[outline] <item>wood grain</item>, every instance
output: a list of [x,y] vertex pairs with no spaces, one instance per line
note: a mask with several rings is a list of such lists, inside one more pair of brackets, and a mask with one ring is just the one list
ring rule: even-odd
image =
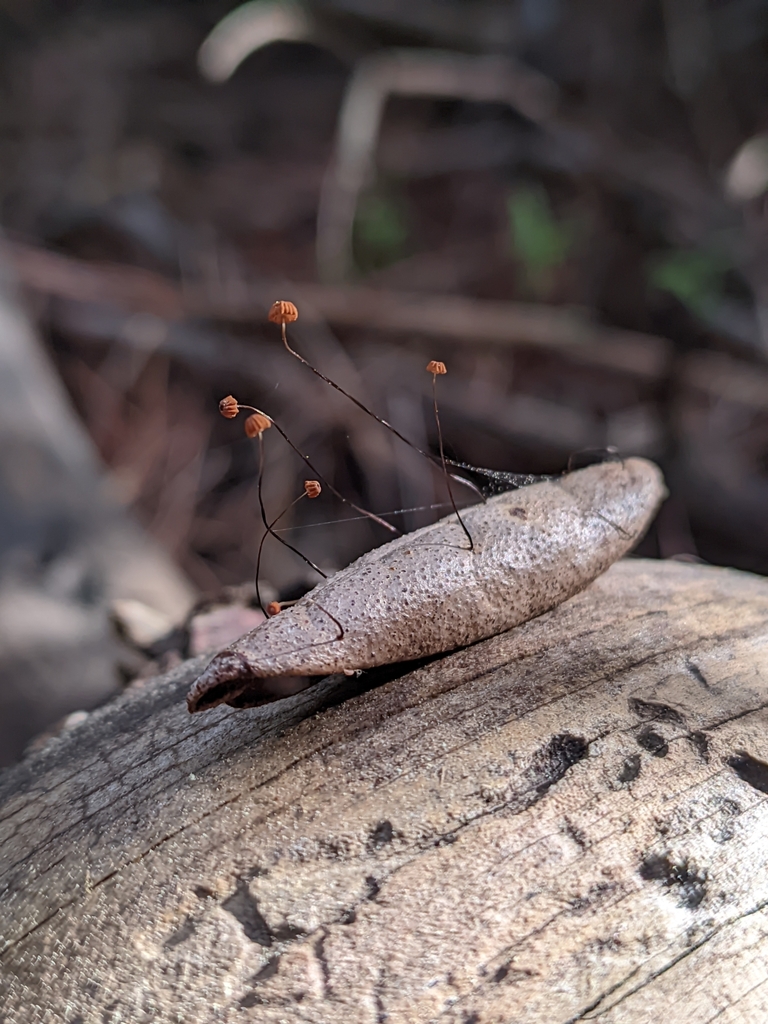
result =
[[768,1020],[768,581],[726,569],[635,560],[619,563],[577,598],[503,635],[409,671],[401,666],[355,679],[333,678],[280,704],[243,712],[220,709],[191,718],[182,697],[201,659],[105,707],[0,778],[0,889],[2,1020],[10,1022],[306,1022],[526,1024],[596,1020],[612,1024],[645,1024],[664,1015],[677,1024]]

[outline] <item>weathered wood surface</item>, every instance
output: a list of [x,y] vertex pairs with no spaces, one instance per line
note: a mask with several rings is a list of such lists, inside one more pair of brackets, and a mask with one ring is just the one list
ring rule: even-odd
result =
[[639,1024],[663,1018],[682,1023],[768,1021],[768,581],[724,569],[630,560],[616,565],[580,596],[520,628],[371,687],[372,678],[333,678],[280,704],[238,713],[227,708],[189,717],[182,696],[200,660],[102,709],[0,778],[0,912],[3,1020],[11,1024],[116,1022],[445,1022],[449,1024],[532,1024],[587,1020]]

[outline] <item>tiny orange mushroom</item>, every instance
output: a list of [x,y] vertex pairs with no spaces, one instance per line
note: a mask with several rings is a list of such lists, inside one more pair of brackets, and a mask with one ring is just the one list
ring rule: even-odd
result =
[[221,415],[228,419],[235,418],[238,414],[240,410],[239,404],[233,395],[228,395],[219,402],[219,411]]
[[245,421],[244,426],[246,435],[250,438],[254,438],[261,435],[264,431],[272,426],[272,422],[266,415],[257,412],[248,417]]
[[296,305],[290,301],[282,300],[277,300],[273,304],[269,311],[268,318],[270,322],[283,325],[298,320],[298,311]]
[[434,375],[445,375],[447,372],[446,366],[443,362],[435,360],[431,360],[426,367],[427,372],[431,373]]

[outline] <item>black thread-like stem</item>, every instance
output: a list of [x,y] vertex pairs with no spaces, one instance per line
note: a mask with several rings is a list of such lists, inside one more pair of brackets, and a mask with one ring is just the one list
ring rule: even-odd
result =
[[344,638],[345,632],[343,627],[339,621],[329,612],[310,596],[308,599],[308,603],[312,603],[322,611],[326,615],[330,618],[337,627],[339,631],[339,636],[335,638],[334,642],[338,641]]
[[436,383],[437,374],[433,373],[432,378],[433,408],[438,437],[439,450],[442,467],[449,496],[452,507],[463,530],[469,541],[469,550],[474,552],[474,541],[460,514],[453,495],[450,479],[446,463],[441,426],[439,415],[437,398]]
[[[375,421],[389,430],[399,439],[415,451],[430,461],[433,465],[437,465],[438,461],[431,452],[424,451],[387,421],[372,411],[364,404],[331,379],[326,376],[291,347],[287,339],[286,323],[282,323],[281,327],[283,344],[287,351],[326,383],[333,387]],[[445,474],[447,462],[453,465],[463,465],[452,460],[446,460],[442,452],[439,463]],[[457,478],[462,483],[474,490],[484,503],[486,499],[480,491],[470,482]],[[472,540],[464,524],[459,517],[463,528],[472,544]],[[458,517],[458,511],[451,493],[451,501]],[[375,519],[380,522],[373,514],[365,513]],[[450,494],[450,483],[448,489]]]
[[[318,479],[322,481],[329,490],[340,500],[361,514],[377,523],[396,535],[400,535],[401,531],[375,514],[359,506],[347,498],[332,485],[316,468],[309,459],[291,440],[285,432],[274,419],[268,417],[274,427],[292,449],[305,463]],[[240,404],[238,408],[267,415],[260,410],[253,407]]]
[[403,442],[420,454],[435,464],[436,460],[432,454],[423,450],[397,430],[392,424],[380,417],[360,401],[331,379],[326,376],[291,347],[287,339],[286,324],[282,323],[282,340],[287,351],[326,383],[333,387],[370,417],[389,430]]
[[257,596],[262,612],[266,613],[262,605],[261,601],[259,588],[260,568],[262,553],[265,541],[270,534],[275,535],[273,529],[279,520],[299,501],[306,496],[306,491],[287,506],[271,523],[262,536],[259,545],[256,563],[255,576]]
[[[264,459],[263,438],[262,432],[258,435],[259,447],[259,461],[257,487],[258,499],[262,521],[266,531],[282,544],[297,555],[313,569],[319,573],[322,577],[327,579],[327,575],[305,555],[300,551],[275,533],[267,518],[263,500],[262,487]],[[255,581],[257,600],[264,615],[267,614],[261,599],[258,574]]]

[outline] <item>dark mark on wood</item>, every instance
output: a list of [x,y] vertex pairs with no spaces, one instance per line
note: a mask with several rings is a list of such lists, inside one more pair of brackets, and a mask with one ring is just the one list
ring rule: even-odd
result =
[[246,882],[242,879],[238,879],[236,892],[221,903],[222,908],[232,915],[240,923],[247,938],[265,947],[271,947],[273,939],[266,921],[260,912],[256,901],[249,892]]
[[709,740],[705,733],[701,731],[694,731],[685,736],[700,759],[705,763],[709,763],[710,758],[709,751]]
[[686,667],[689,673],[706,689],[711,690],[712,688],[702,671],[696,664],[689,660],[686,663]]
[[641,759],[639,754],[632,754],[627,757],[624,762],[621,770],[618,776],[619,783],[626,784],[633,782],[639,777],[641,770]]
[[307,933],[304,929],[285,923],[273,929],[271,933],[274,940],[280,942],[290,942],[302,937]]
[[457,836],[453,833],[446,833],[448,834],[439,837],[435,843],[437,847],[454,844],[457,840]]
[[580,848],[585,849],[588,844],[586,834],[576,826],[566,817],[564,820],[564,831]]
[[371,845],[374,849],[378,849],[392,841],[394,833],[391,821],[385,820],[378,823],[372,832],[370,837]]
[[665,738],[648,727],[640,731],[636,738],[638,744],[644,749],[656,757],[666,757],[669,752],[669,746]]
[[741,813],[741,809],[738,803],[730,799],[725,799],[721,801],[719,809],[722,816],[722,824],[711,834],[714,841],[720,844],[726,843],[732,840],[736,833],[734,825],[734,819]]
[[321,968],[326,996],[331,993],[330,978],[330,971],[325,954],[325,944],[328,934],[324,928],[321,935],[316,941],[314,945],[314,950],[315,956]]
[[509,962],[499,967],[493,976],[492,981],[498,983],[502,981],[508,975],[510,967]]
[[384,969],[382,968],[379,975],[375,990],[375,1003],[377,1015],[376,1020],[377,1024],[385,1024],[389,1016],[385,1008],[382,992],[385,980],[384,973]]
[[647,701],[637,698],[631,698],[628,702],[630,711],[642,719],[667,722],[681,726],[685,725],[684,717],[675,709],[662,703]]
[[[280,956],[275,956],[270,958],[264,966],[255,974],[251,978],[249,984],[256,986],[277,975],[279,968]],[[249,992],[240,999],[238,1006],[243,1009],[252,1007],[255,1005],[261,1004],[265,1001],[257,993]]]
[[745,782],[753,788],[763,793],[768,793],[768,764],[753,757],[744,751],[740,751],[725,761],[735,772],[741,780]]
[[651,854],[642,861],[639,871],[640,877],[647,881],[659,881],[667,888],[678,887],[680,896],[679,905],[691,909],[698,908],[706,894],[705,884],[707,876],[705,871],[698,870],[686,860],[675,863],[671,861],[668,855]]
[[270,957],[265,965],[255,974],[250,978],[250,984],[255,985],[262,983],[278,974],[279,969],[280,955]]
[[172,948],[181,944],[188,940],[194,934],[195,930],[194,922],[191,918],[187,917],[182,925],[165,941],[164,946],[167,948]]
[[374,876],[370,875],[365,878],[365,882],[368,888],[366,895],[367,900],[375,900],[379,893],[381,888],[380,883]]
[[574,898],[570,901],[572,912],[576,914],[584,913],[588,909],[603,902],[616,888],[615,884],[608,882],[600,882],[590,888],[586,895]]
[[269,875],[269,870],[258,865],[255,865],[240,876],[247,880],[266,877]]
[[539,797],[543,796],[554,784],[564,777],[567,771],[588,755],[589,744],[583,737],[567,734],[554,735],[546,745],[534,755],[529,771]]

